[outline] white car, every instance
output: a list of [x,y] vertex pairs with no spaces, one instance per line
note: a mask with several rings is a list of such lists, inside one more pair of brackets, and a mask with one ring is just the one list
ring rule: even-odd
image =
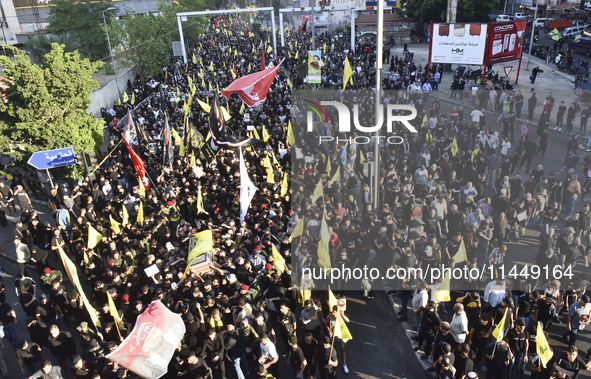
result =
[[529,16],[524,13],[515,13],[514,15],[514,19],[517,20],[523,20],[529,18],[527,17]]
[[535,28],[543,28],[545,27],[547,22],[549,22],[553,20],[552,18],[539,18],[534,21]]
[[508,15],[498,15],[496,18],[496,22],[500,22],[513,21],[515,19],[514,16]]
[[578,35],[581,35],[585,29],[585,26],[571,26],[573,27],[568,27],[564,29],[561,33],[563,37],[574,37]]

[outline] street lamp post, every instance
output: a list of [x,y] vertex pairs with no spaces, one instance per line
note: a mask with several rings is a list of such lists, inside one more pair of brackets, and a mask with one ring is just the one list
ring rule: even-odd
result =
[[105,28],[108,44],[109,52],[111,59],[112,67],[114,72],[116,85],[118,93],[118,97],[121,98],[121,93],[118,81],[118,77],[117,72],[116,65],[112,49],[109,35],[108,28],[106,23],[105,12],[106,11],[116,10],[118,8],[112,7],[109,8],[101,11]]
[[536,0],[535,3],[534,19],[532,23],[532,30],[530,38],[529,51],[526,67],[526,71],[529,67],[531,56],[531,52],[533,45],[533,41],[535,37],[535,27],[537,16],[538,5],[538,1]]

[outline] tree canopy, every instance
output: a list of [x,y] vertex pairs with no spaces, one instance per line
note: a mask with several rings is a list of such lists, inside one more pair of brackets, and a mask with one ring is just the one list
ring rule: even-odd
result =
[[0,56],[0,64],[4,66],[3,74],[10,85],[4,93],[5,100],[0,102],[0,151],[10,152],[18,161],[25,159],[33,152],[73,146],[75,152],[88,151],[97,152],[103,138],[103,122],[86,112],[91,102],[90,94],[99,88],[99,84],[90,76],[101,66],[103,62],[91,62],[87,59],[81,58],[78,52],[64,52],[64,46],[54,43],[50,52],[44,56],[43,64],[33,64],[24,51],[11,46],[6,48],[11,50],[14,57]]
[[47,29],[51,33],[57,35],[68,33],[77,38],[81,47],[79,50],[82,55],[94,61],[102,59],[109,55],[107,42],[103,24],[102,11],[108,9],[111,4],[100,2],[82,2],[75,0],[52,0],[52,7],[50,7],[49,23]]

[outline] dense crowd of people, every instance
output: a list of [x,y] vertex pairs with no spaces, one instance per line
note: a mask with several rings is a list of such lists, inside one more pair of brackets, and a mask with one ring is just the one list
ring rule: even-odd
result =
[[[576,348],[577,336],[588,324],[591,307],[588,295],[588,254],[591,249],[591,211],[588,204],[576,211],[589,185],[590,154],[585,160],[583,171],[577,169],[578,141],[569,143],[565,164],[570,169],[564,179],[530,166],[536,154],[545,154],[551,126],[572,128],[579,109],[556,104],[551,92],[540,103],[533,89],[527,100],[519,91],[484,88],[458,76],[452,80],[450,96],[463,104],[446,112],[437,94],[443,68],[416,66],[410,53],[400,57],[385,53],[384,104],[413,104],[418,114],[413,123],[419,134],[396,126],[405,143],[381,145],[380,208],[372,209],[372,192],[363,167],[373,156],[368,146],[339,142],[319,146],[308,143],[294,127],[297,144],[288,143],[288,125],[303,122],[301,99],[292,97],[292,89],[313,89],[300,65],[311,48],[311,32],[288,30],[286,50],[271,52],[268,31],[253,33],[239,17],[220,18],[190,44],[188,64],[175,57],[159,76],[128,84],[139,104],[118,104],[104,111],[111,137],[108,157],[91,176],[81,179],[67,194],[53,187],[48,205],[61,215],[56,226],[41,222],[17,176],[12,186],[0,184],[1,201],[9,212],[16,212],[14,197],[22,214],[15,228],[14,240],[20,274],[14,284],[29,332],[27,337],[16,333],[16,313],[0,292],[0,318],[4,334],[16,350],[21,374],[36,378],[103,378],[134,377],[133,373],[105,358],[132,330],[136,319],[154,299],[183,317],[187,330],[165,377],[201,378],[252,377],[336,378],[338,372],[348,373],[346,343],[333,335],[338,315],[347,323],[345,297],[330,308],[326,288],[315,287],[313,279],[298,277],[301,267],[318,267],[317,253],[325,222],[330,235],[329,254],[332,265],[413,268],[444,265],[475,268],[494,267],[482,280],[451,280],[449,298],[443,301],[434,294],[443,287],[442,281],[398,280],[392,284],[401,305],[399,321],[413,320],[419,349],[440,378],[504,378],[530,369],[534,378],[572,378],[581,370],[590,370]],[[240,219],[238,150],[219,150],[213,163],[199,153],[208,135],[210,115],[197,100],[211,104],[218,89],[227,87],[236,76],[259,71],[264,50],[266,64],[284,62],[265,102],[242,110],[242,100],[234,95],[220,103],[232,117],[228,124],[237,136],[245,136],[253,124],[259,135],[268,130],[268,142],[243,151],[249,176],[258,189],[243,223]],[[375,88],[375,45],[370,39],[358,38],[355,51],[350,51],[349,40],[326,33],[315,36],[315,45],[323,50],[322,89],[342,89],[345,57],[353,67],[352,95],[343,92],[343,102],[359,101],[363,109],[373,109],[373,99],[357,91]],[[541,230],[534,265],[573,273],[572,277],[538,280],[504,280],[496,277],[506,262],[507,243],[518,241],[527,228]],[[213,231],[213,262],[210,273],[184,275],[190,235],[208,229]],[[543,367],[534,356],[538,321],[546,332],[560,322],[566,323],[568,333],[563,336],[567,351]],[[99,313],[100,327],[94,325],[83,304],[81,294],[65,285],[66,274],[55,258],[61,248],[80,266],[90,300]],[[132,108],[139,150],[151,181],[144,194],[125,144],[119,144],[128,108]],[[535,137],[515,139],[514,126],[526,102],[529,121],[536,110],[543,106]],[[163,163],[161,148],[166,120],[184,140],[176,145],[173,158]],[[332,123],[316,121],[317,131],[344,139],[353,135],[339,132]],[[357,285],[370,300],[379,283],[361,279]],[[87,246],[90,225],[103,236],[92,250]],[[499,115],[500,134],[486,124],[488,111]],[[500,342],[490,335],[504,317],[507,330]],[[289,271],[277,267],[272,247],[290,262]],[[294,187],[285,193],[280,185],[284,175],[293,176]],[[310,201],[318,182],[323,186],[322,200]],[[303,218],[303,232],[291,241],[290,235]],[[113,300],[122,322],[113,317],[107,297]],[[156,264],[159,273],[149,276],[144,269]],[[455,257],[465,247],[465,260]]]

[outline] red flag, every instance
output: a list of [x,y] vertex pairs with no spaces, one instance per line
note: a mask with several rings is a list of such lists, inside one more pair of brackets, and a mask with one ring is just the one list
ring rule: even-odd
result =
[[306,19],[305,19],[301,29],[302,33],[306,33],[307,29],[307,24],[308,20]]
[[132,160],[135,169],[137,173],[145,188],[148,188],[148,181],[144,164],[142,160],[136,152],[132,148],[126,138],[122,136],[123,140],[127,146],[128,152]]
[[266,100],[269,89],[277,73],[279,68],[283,62],[283,59],[277,66],[268,68],[264,70],[239,78],[234,81],[222,92],[222,96],[228,98],[232,92],[236,92],[245,103],[250,107]]
[[217,27],[219,22],[220,17],[218,16],[215,22],[215,26]]
[[224,18],[224,24],[227,25],[227,20],[228,19]]
[[261,58],[260,69],[261,71],[265,69],[265,47],[263,44],[262,60]]
[[238,75],[238,73],[236,69],[234,63],[233,66],[233,70],[236,75]]
[[213,47],[213,40],[210,36],[210,47]]

